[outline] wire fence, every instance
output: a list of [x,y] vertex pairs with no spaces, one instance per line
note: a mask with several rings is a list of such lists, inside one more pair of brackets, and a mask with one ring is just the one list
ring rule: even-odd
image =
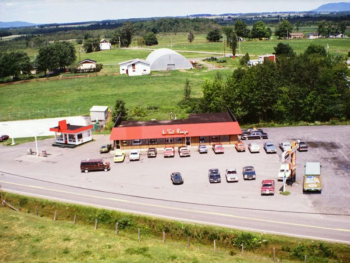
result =
[[37,119],[50,118],[65,117],[74,116],[89,115],[90,113],[90,108],[80,108],[66,109],[61,108],[57,109],[47,109],[43,110],[27,111],[19,111],[15,112],[3,113],[0,110],[0,121],[7,121],[24,120]]

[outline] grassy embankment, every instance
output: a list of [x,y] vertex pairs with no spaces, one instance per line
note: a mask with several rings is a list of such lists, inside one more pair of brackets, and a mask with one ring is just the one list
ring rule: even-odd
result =
[[[173,261],[178,262],[271,262],[274,247],[277,261],[290,262],[303,260],[306,254],[309,262],[321,263],[346,262],[350,261],[350,245],[330,243],[280,236],[256,233],[244,232],[238,230],[199,225],[135,215],[83,206],[57,202],[7,193],[3,194],[3,199],[14,205],[20,203],[22,212],[26,214],[11,211],[7,208],[0,208],[0,242],[8,245],[0,247],[0,258],[10,261],[28,262],[28,259],[39,262],[48,260],[53,261],[100,261],[165,262]],[[166,231],[166,243],[162,243],[162,232]],[[115,225],[118,221],[119,235],[115,235]],[[73,216],[77,214],[77,225],[73,225]],[[98,229],[94,230],[95,218],[98,218]],[[55,211],[57,211],[57,222],[52,221]],[[215,239],[217,251],[213,253],[213,243]],[[244,242],[244,256],[241,255],[241,246]],[[138,228],[142,236],[139,243],[138,239]],[[190,236],[190,248],[186,245]],[[39,216],[35,216],[37,207]]]

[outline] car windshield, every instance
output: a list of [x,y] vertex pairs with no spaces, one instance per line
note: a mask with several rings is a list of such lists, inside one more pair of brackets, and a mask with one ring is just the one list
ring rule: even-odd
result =
[[226,173],[231,174],[236,174],[237,172],[236,171],[232,171],[232,169],[230,172],[230,170]]
[[213,174],[218,174],[220,172],[217,170],[210,170],[210,173]]
[[252,167],[245,167],[244,170],[247,171],[254,171],[254,168]]
[[132,152],[131,155],[137,155],[139,153],[135,152]]
[[166,148],[165,151],[173,151],[173,149],[171,148]]
[[222,148],[222,145],[215,145],[215,148]]
[[104,145],[100,148],[108,148],[106,147],[108,146]]
[[121,154],[117,154],[119,155],[115,155],[115,157],[122,157],[124,155]]
[[275,145],[271,144],[266,144],[267,147],[273,147]]
[[211,174],[210,177],[213,178],[220,178],[220,175],[218,174]]
[[247,171],[243,174],[248,175],[255,175],[255,172],[253,171]]
[[265,183],[264,182],[263,187],[271,187],[272,185],[272,183]]
[[189,149],[185,148],[180,148],[180,151],[187,151]]
[[206,148],[206,146],[204,145],[200,145],[200,148]]
[[280,172],[285,172],[285,170],[283,169],[281,169]]

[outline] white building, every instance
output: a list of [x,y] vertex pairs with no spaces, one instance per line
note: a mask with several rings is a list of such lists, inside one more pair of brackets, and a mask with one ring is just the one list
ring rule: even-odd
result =
[[151,70],[169,70],[188,69],[192,69],[193,67],[189,60],[185,58],[185,57],[174,51],[170,49],[162,48],[154,51],[149,55],[148,56],[146,60],[150,63],[151,67]]
[[111,43],[108,41],[104,39],[102,39],[100,43],[100,50],[110,50],[111,48]]
[[269,60],[275,62],[276,62],[276,58],[275,55],[271,54],[265,54],[267,55],[262,55],[256,60],[251,60],[247,62],[248,66],[254,66],[258,64],[263,64],[265,60]]
[[94,71],[96,70],[96,66],[97,62],[94,60],[88,59],[86,59],[80,62],[80,66],[76,69],[79,71],[86,72]]
[[319,37],[318,33],[310,33],[307,35],[308,39],[315,39],[319,38]]
[[104,121],[106,121],[108,117],[109,113],[108,108],[108,106],[94,106],[90,109],[91,121],[96,121],[98,120],[99,122]]
[[131,60],[119,63],[120,67],[120,74],[126,74],[130,76],[135,76],[146,75],[150,74],[150,68],[151,70],[150,64],[149,62],[144,60],[138,59],[135,59]]

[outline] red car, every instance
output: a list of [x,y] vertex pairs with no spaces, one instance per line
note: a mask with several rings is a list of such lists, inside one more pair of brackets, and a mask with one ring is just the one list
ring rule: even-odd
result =
[[1,136],[0,137],[0,142],[2,142],[9,139],[9,136],[7,135],[3,135]]
[[215,154],[220,153],[224,154],[222,153],[224,153],[224,148],[221,143],[217,144],[214,144],[213,143],[212,148]]
[[274,195],[275,191],[275,184],[274,180],[263,180],[262,183],[261,191],[261,195]]
[[245,152],[246,148],[243,142],[237,142],[236,144],[235,142],[235,147],[237,152]]
[[168,146],[164,148],[164,152],[163,153],[164,157],[174,157],[175,155],[175,148],[172,146]]

